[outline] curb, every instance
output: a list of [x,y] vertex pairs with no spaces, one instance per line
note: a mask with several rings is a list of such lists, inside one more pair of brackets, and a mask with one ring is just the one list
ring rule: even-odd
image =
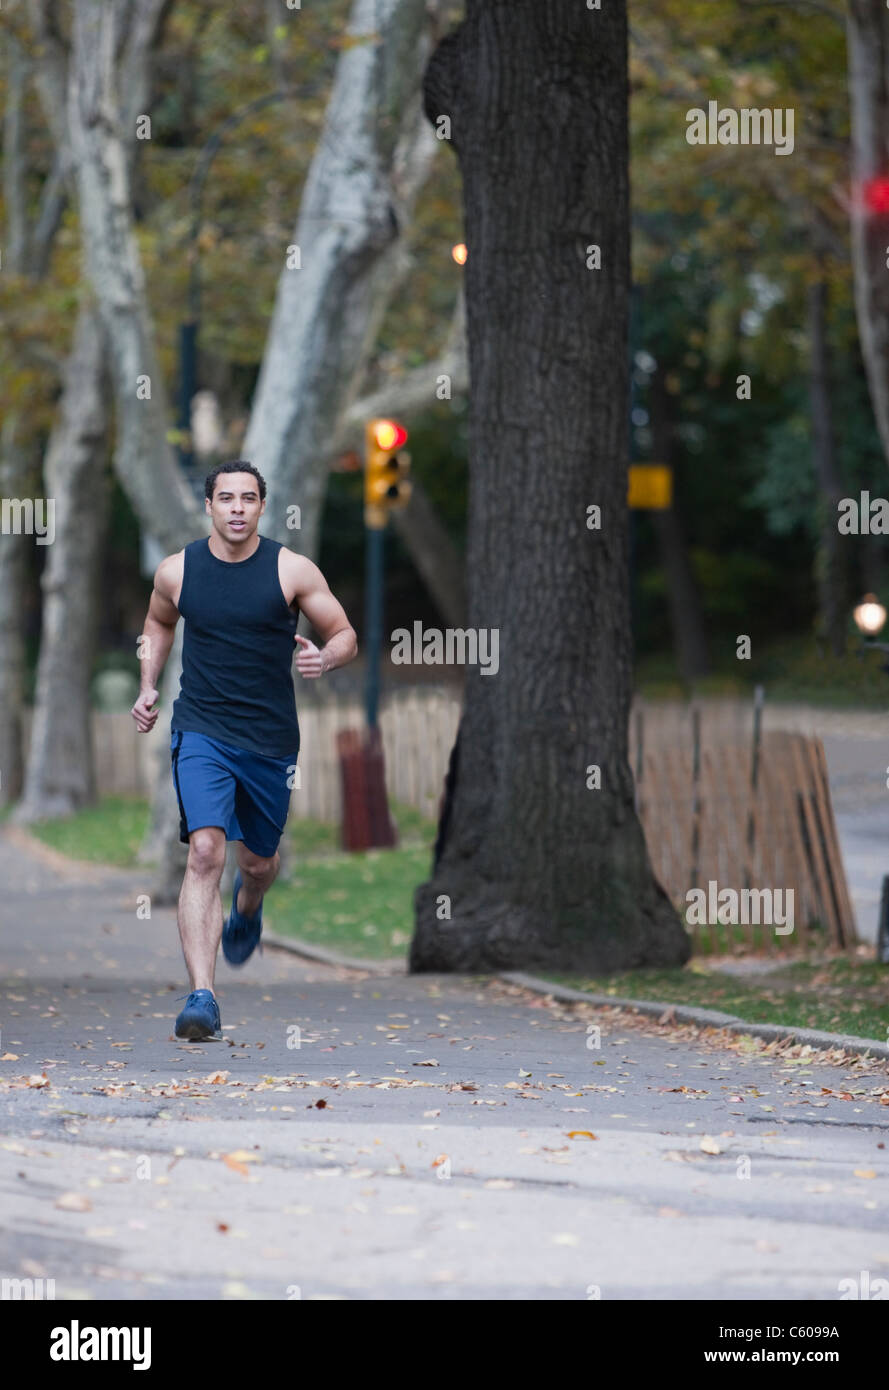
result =
[[406,974],[406,965],[403,960],[397,959],[379,961],[350,957],[333,950],[304,942],[297,938],[283,938],[270,933],[262,932],[262,945],[294,954],[319,963],[366,972],[381,974]]
[[706,1009],[660,1002],[589,993],[520,972],[502,972],[497,978],[566,1002],[584,1002],[599,1006],[627,1008],[646,1015],[659,1015],[671,1010],[676,1021],[692,1023],[758,1037],[768,1041],[783,1039],[792,1040],[817,1048],[828,1049],[840,1048],[858,1053],[867,1053],[880,1060],[889,1061],[889,1045],[878,1040],[782,1025],[749,1023],[729,1014]]

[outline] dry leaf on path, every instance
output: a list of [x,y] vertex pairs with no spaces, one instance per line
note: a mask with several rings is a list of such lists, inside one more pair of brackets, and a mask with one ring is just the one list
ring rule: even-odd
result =
[[61,1195],[55,1202],[55,1207],[63,1210],[80,1211],[88,1211],[92,1210],[92,1203],[89,1198],[82,1194],[74,1192],[68,1192]]

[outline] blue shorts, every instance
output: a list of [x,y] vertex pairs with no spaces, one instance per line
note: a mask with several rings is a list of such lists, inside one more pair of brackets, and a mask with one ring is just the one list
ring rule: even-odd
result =
[[275,855],[287,818],[296,759],[280,759],[237,748],[200,733],[189,731],[171,731],[172,772],[180,810],[180,842],[188,843],[191,832],[202,827],[214,826],[224,829],[227,840],[242,840],[247,849],[265,859]]

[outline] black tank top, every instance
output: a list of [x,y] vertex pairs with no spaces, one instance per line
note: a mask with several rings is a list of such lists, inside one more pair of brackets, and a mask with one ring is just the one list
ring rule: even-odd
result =
[[257,549],[246,560],[228,563],[211,554],[207,537],[196,540],[184,547],[184,574],[178,609],[185,622],[180,692],[172,708],[171,729],[197,732],[258,754],[295,760],[300,745],[292,672],[298,616],[288,607],[278,578],[279,543],[261,535]]

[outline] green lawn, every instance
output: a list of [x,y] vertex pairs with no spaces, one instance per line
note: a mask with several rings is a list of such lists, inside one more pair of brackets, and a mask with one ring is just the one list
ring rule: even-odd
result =
[[699,1006],[726,1012],[749,1022],[767,1022],[853,1034],[886,1042],[889,1023],[889,969],[872,960],[844,957],[816,964],[802,961],[784,966],[766,976],[738,978],[708,966],[705,959],[697,959],[681,969],[631,971],[595,978],[546,971],[546,979],[594,993]]
[[136,863],[136,854],[148,827],[149,808],[145,798],[118,796],[101,798],[96,806],[85,808],[70,817],[34,822],[26,828],[34,837],[71,858],[129,867]]

